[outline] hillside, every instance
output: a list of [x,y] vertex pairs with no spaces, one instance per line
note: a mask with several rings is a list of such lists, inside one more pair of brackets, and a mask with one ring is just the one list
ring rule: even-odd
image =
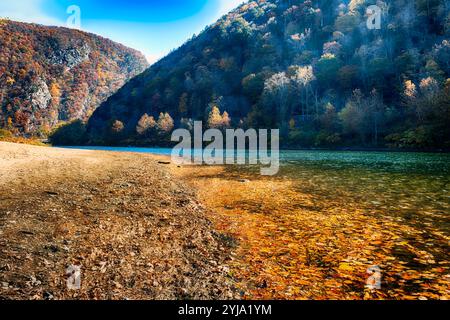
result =
[[[443,0],[398,0],[385,2],[368,0],[318,0],[314,1],[294,0],[259,0],[244,4],[224,17],[142,74],[134,78],[96,110],[89,122],[87,139],[92,144],[163,144],[162,140],[173,127],[189,127],[193,119],[209,120],[208,127],[281,128],[283,145],[288,147],[387,146],[410,148],[450,148],[450,80],[450,19],[448,2]],[[376,3],[382,11],[381,29],[368,29],[366,9]]]
[[76,119],[86,120],[97,107],[128,80],[145,70],[148,65],[143,55],[136,51],[98,36],[76,30],[22,23],[0,19],[0,127],[19,135],[41,135],[48,132],[61,121],[70,121]]

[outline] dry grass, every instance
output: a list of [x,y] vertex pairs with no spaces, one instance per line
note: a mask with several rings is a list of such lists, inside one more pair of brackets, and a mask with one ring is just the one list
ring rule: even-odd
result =
[[0,142],[7,142],[11,143],[22,144],[38,146],[48,146],[40,140],[36,138],[32,138],[16,137],[11,136],[9,137],[0,137]]

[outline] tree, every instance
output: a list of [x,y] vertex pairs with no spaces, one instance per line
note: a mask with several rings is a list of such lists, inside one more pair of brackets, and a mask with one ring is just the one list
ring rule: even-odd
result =
[[339,31],[343,33],[349,33],[353,31],[357,26],[359,21],[358,15],[351,13],[337,17],[335,24],[335,28]]
[[53,82],[50,87],[50,93],[51,95],[54,100],[59,102],[59,98],[61,97],[61,92],[60,87],[57,82]]
[[207,123],[209,128],[211,128],[216,129],[221,127],[222,125],[222,116],[221,116],[219,108],[217,106],[213,106],[211,111],[209,114]]
[[289,122],[289,126],[290,130],[291,130],[295,129],[296,125],[296,122],[294,118],[291,118]]
[[[312,66],[308,65],[309,66],[294,66],[290,68],[293,72],[293,76],[291,78],[293,82],[300,92],[301,112],[302,116],[308,115],[309,103],[309,99],[313,94],[312,84],[316,79]],[[317,104],[316,100],[316,116],[318,113]]]
[[9,86],[13,85],[15,82],[16,81],[12,78],[8,76],[6,80],[6,84]]
[[243,91],[246,96],[250,98],[251,102],[256,103],[259,99],[264,88],[264,80],[261,74],[255,75],[257,74],[249,74],[248,76],[244,77],[242,81],[242,85]]
[[410,80],[406,80],[404,83],[404,87],[403,96],[406,100],[410,101],[416,99],[417,97],[417,92],[416,85]]
[[438,83],[435,79],[431,77],[426,78],[421,80],[419,85],[420,91],[420,97],[415,105],[416,113],[418,119],[420,123],[423,123],[429,115],[433,112],[432,108],[434,107],[437,100],[440,89]]
[[228,113],[229,112],[224,111],[222,118],[223,118],[222,122],[223,128],[229,128],[231,124],[231,119]]
[[213,129],[224,129],[230,127],[231,121],[229,115],[226,111],[221,115],[220,109],[216,106],[214,105],[211,110],[208,116],[208,120],[207,122],[208,128]]
[[360,90],[355,90],[353,94],[346,104],[345,108],[339,113],[339,118],[341,119],[345,134],[357,135],[362,143],[366,143],[369,136],[372,138],[372,142],[375,146],[378,144],[380,129],[384,119],[385,106],[380,96],[376,90],[373,90],[368,98],[365,97]]
[[6,128],[9,130],[11,130],[13,126],[13,122],[11,117],[8,117],[6,123]]
[[[439,44],[435,45],[433,52],[434,59],[436,60],[441,67],[441,70],[450,70],[450,40],[444,40]],[[448,28],[447,34],[450,34],[450,13],[449,13],[446,20],[447,20],[447,24]]]
[[124,130],[124,126],[123,122],[122,122],[118,120],[117,120],[113,122],[112,128],[111,128],[114,133],[120,133]]
[[77,120],[70,123],[63,124],[55,129],[50,133],[49,138],[50,142],[54,145],[59,146],[79,146],[85,144],[86,135],[85,137],[86,131],[86,126],[81,120]]
[[439,85],[437,81],[432,77],[428,77],[426,78],[421,80],[420,85],[419,85],[421,93],[423,97],[431,99],[438,93],[439,89]]
[[417,88],[413,81],[409,80],[405,80],[404,84],[403,85],[402,99],[402,103],[404,106],[408,115],[416,115],[417,110],[418,96]]
[[160,113],[160,115],[157,123],[157,127],[160,133],[164,134],[168,134],[169,133],[173,130],[174,126],[174,121],[170,115],[169,113]]
[[355,90],[353,94],[346,104],[344,109],[339,113],[339,117],[343,125],[344,133],[351,135],[358,135],[361,141],[365,143],[367,128],[365,121],[364,104],[365,103],[363,95],[360,90]]
[[238,44],[243,42],[248,39],[247,38],[251,36],[252,30],[250,24],[244,19],[240,17],[233,19],[233,20],[229,26],[226,31],[226,38],[236,41],[237,41]]
[[340,67],[340,61],[334,55],[330,54],[324,54],[319,60],[316,65],[316,72],[317,78],[319,82],[325,88],[333,86],[335,82],[337,77],[337,73]]
[[338,42],[334,41],[330,42],[328,42],[323,45],[323,53],[326,54],[331,54],[336,56],[339,55],[340,52],[342,47]]
[[180,123],[180,128],[183,128],[189,130],[187,131],[192,131],[194,128],[194,123],[193,119],[183,118],[181,118]]
[[425,69],[427,74],[434,79],[439,83],[441,83],[444,81],[445,77],[445,73],[441,70],[439,66],[434,60],[431,59],[426,62],[426,64]]
[[271,77],[265,81],[264,90],[266,95],[269,99],[269,103],[275,106],[276,111],[278,114],[278,118],[282,125],[283,126],[287,120],[289,114],[288,110],[289,102],[288,100],[291,80],[287,76],[285,72],[281,72],[275,74]]
[[337,76],[337,80],[340,87],[344,90],[349,90],[353,88],[357,85],[358,81],[359,71],[358,67],[355,65],[346,65],[339,69]]
[[352,12],[357,12],[365,5],[366,1],[364,0],[351,0],[348,6],[349,11]]
[[12,137],[12,133],[10,131],[3,129],[0,128],[0,140],[3,139],[11,138]]
[[179,103],[178,111],[181,116],[186,115],[188,111],[188,94],[186,93],[184,93],[180,96]]
[[331,133],[336,131],[339,118],[338,120],[338,115],[335,108],[331,103],[327,103],[325,107],[325,112],[321,115],[320,120],[321,127],[326,131]]
[[139,121],[136,127],[136,131],[138,134],[139,135],[144,135],[148,134],[149,131],[155,128],[156,128],[157,124],[154,118],[154,117],[147,115],[149,114],[144,114]]
[[390,77],[393,73],[392,65],[387,58],[375,58],[370,60],[368,64],[367,69],[368,84],[369,88],[375,88],[382,93],[384,90],[388,91],[389,89],[388,83],[390,82]]
[[380,129],[383,124],[384,120],[385,106],[382,98],[374,88],[371,93],[366,105],[367,110],[366,111],[366,115],[371,126],[372,141],[374,145],[378,145]]

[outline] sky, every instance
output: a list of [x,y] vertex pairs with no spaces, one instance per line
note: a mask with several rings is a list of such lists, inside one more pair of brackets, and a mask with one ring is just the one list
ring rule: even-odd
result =
[[[153,63],[181,45],[193,35],[198,33],[225,14],[241,4],[245,0],[94,0],[0,0],[0,17],[6,17],[12,20],[50,25],[75,27],[85,31],[94,33],[110,39],[140,51],[146,56],[150,63]],[[77,19],[78,13],[77,8],[72,6],[78,6],[80,20]]]

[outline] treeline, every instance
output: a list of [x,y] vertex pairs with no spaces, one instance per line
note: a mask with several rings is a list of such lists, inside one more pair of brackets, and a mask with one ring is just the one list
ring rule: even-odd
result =
[[[450,69],[450,19],[447,0],[396,0],[387,2],[367,0],[340,1],[336,0],[274,0],[270,1],[250,1],[224,17],[142,74],[129,82],[94,113],[87,126],[86,141],[93,144],[160,144],[162,140],[158,129],[142,136],[136,128],[145,114],[157,123],[160,113],[170,115],[175,129],[195,120],[203,120],[206,127],[212,108],[217,107],[221,116],[225,111],[229,127],[256,128],[281,128],[283,147],[387,147],[433,149],[450,147],[449,83]],[[382,11],[381,29],[368,29],[366,9],[371,5],[377,5]]]

